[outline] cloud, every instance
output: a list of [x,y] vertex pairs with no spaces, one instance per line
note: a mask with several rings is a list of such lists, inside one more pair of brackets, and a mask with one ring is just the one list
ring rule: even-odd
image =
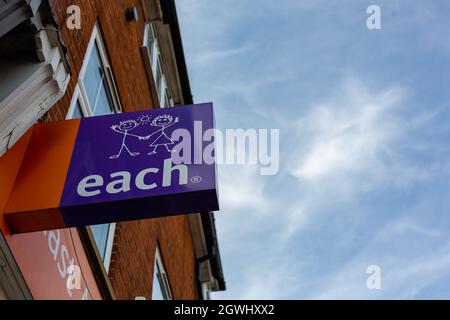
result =
[[[220,3],[200,0],[177,1],[193,91],[197,101],[214,101],[218,126],[222,128],[280,128],[280,174],[269,179],[261,177],[256,167],[224,166],[219,169],[221,210],[217,215],[217,225],[228,291],[214,296],[230,298],[421,298],[433,291],[436,297],[450,296],[447,287],[439,291],[440,282],[449,281],[449,226],[447,220],[450,170],[448,140],[450,136],[447,77],[442,71],[448,63],[448,43],[439,40],[446,24],[445,11],[430,2],[411,7],[406,1],[382,1],[383,31],[368,32],[365,22],[367,5],[351,0],[345,5],[328,1],[247,1],[225,0]],[[383,290],[370,292],[366,287],[366,267],[378,263],[382,269]]]
[[259,213],[263,213],[268,204],[267,198],[263,195],[264,186],[257,166],[248,165],[248,166],[227,165],[219,166],[219,190],[221,197],[221,204],[224,210],[231,213],[238,209],[241,210],[249,210],[250,212],[254,212],[259,209]]
[[250,46],[241,46],[243,47],[229,48],[219,48],[213,49],[209,48],[201,51],[198,55],[194,56],[191,62],[193,68],[207,68],[214,64],[223,63],[227,60],[234,59],[239,59],[239,56],[244,54],[250,50]]
[[[366,247],[342,268],[337,269],[336,273],[328,275],[317,291],[308,296],[309,299],[412,299],[419,298],[424,290],[436,284],[440,279],[444,279],[450,277],[450,242],[446,241],[433,250],[419,255],[406,256],[390,254],[380,254],[379,243],[384,235],[395,241],[395,235],[389,233],[399,231],[382,229],[375,237],[373,242],[368,243]],[[381,269],[381,290],[369,290],[366,286],[366,281],[369,276],[366,272],[368,266],[373,264],[379,265]],[[429,229],[424,235],[420,226],[413,226],[411,231],[403,230],[403,237],[435,237],[437,232]]]
[[363,82],[355,77],[344,80],[338,93],[320,103],[313,106],[310,114],[300,120],[298,125],[300,133],[311,139],[308,150],[302,150],[305,154],[299,164],[292,171],[293,175],[302,180],[318,179],[336,172],[342,174],[356,172],[377,166],[384,156],[390,153],[392,144],[401,136],[404,125],[400,119],[395,115],[395,111],[400,107],[405,98],[405,90],[399,87],[384,89],[377,93],[370,92]]
[[265,300],[282,299],[287,299],[295,295],[299,288],[300,283],[295,273],[292,272],[292,268],[293,264],[290,264],[288,256],[285,256],[281,261],[279,260],[276,262],[271,259],[267,259],[265,264],[254,265],[250,266],[244,270],[245,274],[238,298],[246,300],[259,299]]

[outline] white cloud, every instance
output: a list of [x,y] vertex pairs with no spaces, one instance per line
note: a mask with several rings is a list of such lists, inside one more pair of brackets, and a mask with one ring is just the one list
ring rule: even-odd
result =
[[224,60],[235,59],[239,59],[239,56],[244,54],[250,50],[250,46],[241,46],[243,47],[231,48],[221,48],[213,49],[209,48],[201,51],[190,60],[192,68],[206,68],[211,67],[211,65],[220,63],[224,63]]
[[259,213],[264,213],[264,208],[268,206],[267,198],[263,195],[264,185],[260,176],[258,166],[234,166],[224,165],[219,167],[219,188],[221,204],[223,210],[231,214],[237,210],[250,210],[250,212],[259,211]]
[[283,257],[283,260],[276,259],[277,263],[274,263],[273,259],[268,258],[265,264],[258,264],[253,266],[247,270],[245,275],[241,293],[239,299],[261,299],[265,300],[282,299],[286,299],[293,296],[298,291],[300,283],[296,277],[296,274],[292,272],[292,264],[288,264],[288,257]]
[[[319,223],[329,215],[335,213],[338,208],[357,206],[361,195],[374,191],[404,189],[422,181],[430,181],[445,170],[445,165],[430,163],[421,166],[411,162],[402,147],[408,146],[413,149],[416,144],[409,136],[430,123],[439,112],[431,110],[409,119],[404,117],[404,113],[410,93],[408,89],[397,86],[392,86],[378,90],[369,89],[362,79],[355,77],[349,77],[344,79],[336,91],[318,103],[313,103],[310,110],[297,122],[297,146],[293,148],[286,162],[290,164],[284,169],[297,179],[302,191],[292,200],[283,217],[287,231],[283,236],[287,240],[311,224]],[[360,217],[366,210],[361,207],[362,211],[348,210],[346,216]]]
[[404,126],[395,115],[396,110],[405,97],[405,90],[397,87],[385,89],[378,93],[373,93],[359,80],[354,78],[345,80],[339,93],[312,107],[311,113],[299,122],[300,134],[305,134],[311,141],[310,148],[301,151],[306,153],[300,156],[301,162],[291,171],[295,176],[302,180],[318,179],[331,174],[337,173],[341,174],[362,171],[378,165],[384,153],[390,153],[391,145],[401,134]]
[[[421,255],[407,256],[391,254],[381,251],[377,247],[386,235],[392,241],[399,240],[397,227],[380,230],[373,239],[360,253],[355,255],[343,268],[339,268],[336,272],[325,277],[319,289],[307,298],[314,299],[414,299],[424,290],[446,276],[450,276],[450,242],[445,242],[433,250]],[[369,290],[366,286],[366,281],[369,276],[366,272],[367,267],[373,264],[379,265],[381,269],[381,280],[382,286],[381,290]],[[408,222],[407,230],[402,230],[401,233],[410,232],[406,236],[411,238],[418,235],[424,237],[436,237],[438,232],[432,229],[424,231],[421,227]]]
[[[365,7],[358,19],[359,2],[345,6],[327,1],[287,1],[282,5],[269,1],[262,1],[252,10],[245,10],[247,6],[256,6],[250,1],[226,0],[219,4],[202,0],[178,1],[188,63],[195,96],[215,103],[219,122],[242,126],[248,123],[265,127],[282,126],[281,145],[289,155],[282,156],[279,179],[283,180],[283,184],[262,179],[256,167],[221,167],[219,171],[221,208],[217,223],[228,291],[217,296],[231,298],[379,298],[416,297],[422,290],[445,276],[450,265],[449,247],[430,245],[446,234],[412,219],[396,219],[395,205],[416,206],[414,198],[423,194],[413,188],[415,184],[431,183],[438,175],[449,176],[450,166],[445,161],[433,163],[428,155],[446,147],[445,143],[417,139],[424,128],[431,130],[440,111],[412,100],[414,92],[395,84],[376,89],[373,83],[390,80],[409,84],[420,98],[427,97],[427,93],[421,94],[413,77],[423,74],[423,66],[415,68],[411,57],[416,55],[420,64],[422,59],[411,36],[417,37],[421,32],[407,18],[410,12],[391,20],[389,35],[383,32],[383,41],[365,31]],[[383,291],[367,291],[365,270],[369,264],[380,264],[383,275]],[[399,240],[412,241],[429,240],[430,251],[412,252],[409,242],[396,245]],[[368,78],[349,77],[335,86],[344,68],[351,68]],[[439,220],[439,215],[427,206],[417,210],[431,220]],[[303,14],[304,19],[291,19],[279,25],[268,23],[283,15],[297,17]],[[268,24],[256,32],[253,27],[256,16]],[[421,41],[426,48],[439,36]],[[423,196],[426,202],[432,202],[429,189]],[[421,78],[419,82],[425,84],[426,91],[434,93],[426,84],[427,78]],[[404,5],[392,4],[391,8],[400,12]],[[359,242],[367,239],[362,233],[372,235],[365,246]],[[353,32],[360,22],[364,32]],[[270,39],[269,24],[277,37]],[[289,121],[296,121],[301,116],[293,131]],[[283,136],[296,137],[294,141],[283,140]],[[412,203],[407,203],[404,192],[410,195]],[[377,226],[370,225],[369,219],[377,220]],[[397,75],[398,70],[409,70],[406,74]],[[297,268],[299,262],[307,264],[301,269]],[[280,190],[270,189],[273,182]],[[414,9],[415,14],[422,15],[423,11]],[[435,49],[443,44],[434,41]]]

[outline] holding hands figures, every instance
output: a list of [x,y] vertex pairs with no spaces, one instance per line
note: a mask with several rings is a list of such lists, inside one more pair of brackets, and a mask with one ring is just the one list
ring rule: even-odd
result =
[[126,144],[127,138],[128,136],[132,136],[140,138],[140,137],[133,134],[130,134],[129,131],[133,130],[139,126],[139,125],[136,121],[132,120],[122,121],[119,125],[112,125],[111,128],[114,131],[118,133],[123,134],[122,144],[118,154],[117,154],[110,156],[110,159],[115,159],[119,158],[122,153],[124,149],[132,156],[136,156],[140,154],[139,152],[134,152],[130,151],[130,150]]
[[112,125],[111,128],[114,131],[123,135],[122,144],[118,153],[109,157],[111,159],[118,159],[125,149],[128,153],[128,154],[134,157],[140,154],[139,152],[132,152],[127,145],[127,138],[131,136],[139,139],[139,141],[147,141],[154,136],[157,137],[151,142],[150,146],[154,149],[147,155],[153,155],[157,153],[157,147],[165,147],[168,152],[175,152],[168,147],[174,144],[174,142],[166,132],[166,129],[175,124],[180,122],[180,120],[177,116],[175,119],[169,115],[161,115],[152,120],[149,116],[149,120],[144,123],[141,118],[141,124],[150,123],[150,126],[159,128],[156,131],[147,136],[137,135],[129,132],[141,125],[136,120],[129,120],[121,122],[119,125]]

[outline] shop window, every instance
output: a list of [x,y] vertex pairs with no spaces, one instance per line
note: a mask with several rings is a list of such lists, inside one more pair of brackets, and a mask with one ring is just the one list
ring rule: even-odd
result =
[[148,71],[154,79],[155,84],[160,106],[162,108],[173,106],[168,86],[167,81],[166,75],[164,69],[164,65],[159,47],[156,29],[153,24],[149,23],[146,26],[143,45],[144,53],[146,56],[147,63],[150,67]]
[[157,247],[155,258],[154,268],[153,275],[152,300],[171,300],[173,299],[167,274],[164,265],[161,255],[159,247]]
[[[111,114],[121,111],[120,101],[106,52],[99,30],[98,26],[95,26],[92,35],[87,51],[85,59],[80,73],[78,83],[75,89],[70,109],[67,118],[70,119]],[[99,253],[104,263],[107,272],[109,267],[115,229],[115,224],[104,224],[90,227]]]

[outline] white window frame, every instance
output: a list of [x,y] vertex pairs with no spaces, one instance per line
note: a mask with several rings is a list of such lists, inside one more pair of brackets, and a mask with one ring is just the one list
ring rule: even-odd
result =
[[111,260],[112,253],[114,241],[115,232],[117,223],[112,223],[110,224],[109,225],[109,230],[107,239],[107,243],[105,251],[105,255],[103,263],[107,273],[109,273],[109,271]]
[[[111,68],[104,43],[102,38],[98,24],[96,23],[93,29],[80,72],[77,85],[74,90],[69,109],[67,114],[66,119],[72,119],[74,114],[75,109],[78,102],[80,105],[83,117],[89,117],[93,115],[93,111],[89,103],[83,81],[84,77],[86,73],[90,58],[92,54],[94,46],[96,45],[100,54],[101,62],[106,71],[107,67],[111,71]],[[103,261],[103,264],[107,273],[109,272],[112,252],[116,227],[116,223],[110,223],[109,225],[105,253]],[[116,95],[116,98],[112,97],[114,108],[115,113],[121,113],[122,110],[113,78],[111,72],[110,79],[107,77],[106,82],[111,95]]]
[[[156,88],[157,89],[157,73],[159,68],[161,74],[161,88],[157,92],[159,103],[160,108],[172,107],[174,104],[168,87],[164,69],[164,65],[161,52],[159,46],[157,31],[152,23],[146,23],[145,27],[143,44],[142,47],[146,53],[145,58],[147,62],[151,68],[152,77],[153,77]],[[149,34],[151,31],[154,42],[150,48],[149,44]],[[165,98],[167,92],[169,96],[167,100]],[[168,102],[168,105],[165,103]]]
[[84,117],[89,117],[93,115],[93,110],[88,100],[85,86],[83,81],[88,67],[88,63],[95,45],[97,46],[101,62],[105,69],[106,81],[111,97],[114,110],[117,114],[122,112],[122,108],[112,72],[112,68],[109,61],[107,53],[98,23],[96,23],[93,29],[80,72],[78,77],[78,81],[73,94],[68,113],[66,119],[71,119],[74,113],[77,102],[80,104],[82,113]]
[[[164,262],[163,262],[160,250],[159,245],[157,245],[155,256],[155,260],[154,267],[157,267],[160,275],[157,280],[161,289],[163,297],[166,300],[173,300],[173,297],[171,289],[170,284],[166,270],[164,266]],[[153,273],[155,274],[155,269]],[[154,290],[155,288],[151,289]]]
[[82,94],[79,85],[77,84],[74,90],[70,104],[70,105],[66,118],[66,120],[73,119],[73,116],[75,112],[75,108],[77,107],[77,103],[79,103],[83,117],[87,117],[91,116],[91,112],[90,107],[86,105],[85,99],[81,98]]
[[210,292],[210,290],[211,292],[209,283],[205,282],[201,284],[202,291],[202,295],[204,300],[211,300]]

